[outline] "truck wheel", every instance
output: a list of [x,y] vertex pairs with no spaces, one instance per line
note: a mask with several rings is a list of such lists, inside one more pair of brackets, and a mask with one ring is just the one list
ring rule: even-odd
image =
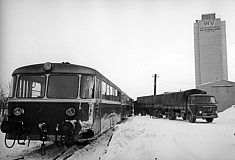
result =
[[206,118],[206,120],[209,124],[210,123],[213,121],[213,118]]
[[161,116],[160,111],[156,111],[156,116],[157,118],[161,118]]
[[153,110],[153,115],[152,116],[156,118],[157,117],[156,114],[156,110]]
[[174,111],[170,111],[169,114],[169,119],[171,120],[175,120],[176,118],[175,112]]
[[168,111],[168,116],[169,120],[172,120],[172,116],[170,111]]
[[190,123],[195,123],[196,121],[196,117],[191,114],[193,113],[189,112],[188,115],[188,119]]

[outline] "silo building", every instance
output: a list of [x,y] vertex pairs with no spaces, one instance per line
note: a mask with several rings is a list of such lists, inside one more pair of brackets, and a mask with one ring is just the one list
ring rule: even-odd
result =
[[212,82],[220,80],[228,80],[227,63],[226,39],[225,25],[225,21],[221,21],[220,18],[216,18],[214,14],[206,14],[202,15],[201,20],[196,20],[196,23],[194,23],[194,37],[195,59],[195,66],[196,86],[199,85],[210,82]]
[[235,99],[234,95],[235,91],[235,83],[228,81],[227,59],[226,40],[226,26],[225,21],[221,21],[221,18],[216,18],[215,13],[211,14],[204,14],[201,16],[201,20],[197,20],[194,24],[194,43],[195,65],[195,76],[196,88],[201,89],[207,91],[207,93],[215,96],[218,102],[218,110],[222,111],[234,104],[235,104]]

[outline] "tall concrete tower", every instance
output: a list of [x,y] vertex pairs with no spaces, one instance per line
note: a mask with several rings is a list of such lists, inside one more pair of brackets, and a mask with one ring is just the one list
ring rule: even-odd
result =
[[195,63],[195,71],[196,83],[196,87],[202,84],[213,82],[221,80],[228,80],[227,62],[227,58],[226,41],[225,21],[221,21],[220,18],[216,18],[214,13],[212,14],[203,14],[201,18],[201,20],[196,20],[196,23],[194,23],[194,41]]

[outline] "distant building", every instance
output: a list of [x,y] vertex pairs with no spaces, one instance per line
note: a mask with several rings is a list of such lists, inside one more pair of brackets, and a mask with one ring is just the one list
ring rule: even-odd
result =
[[221,80],[228,80],[227,62],[226,39],[225,25],[225,21],[221,21],[220,18],[216,18],[214,14],[203,14],[201,18],[201,20],[196,20],[196,23],[194,23],[194,41],[195,63],[195,68],[196,86],[201,85],[205,83],[218,81]]
[[194,41],[195,63],[195,74],[196,88],[206,91],[207,93],[216,97],[218,104],[218,111],[222,111],[228,108],[235,103],[235,83],[228,80],[227,61],[226,38],[226,31],[225,21],[221,21],[220,18],[216,18],[215,13],[211,14],[203,14],[200,20],[196,20],[196,23],[194,23]]
[[231,105],[235,104],[235,82],[234,82],[223,80],[219,81],[209,83],[205,83],[201,85],[197,86],[197,89],[199,89],[203,90],[207,92],[207,94],[215,96],[216,99],[218,103],[218,111],[223,111],[228,108],[232,106]]

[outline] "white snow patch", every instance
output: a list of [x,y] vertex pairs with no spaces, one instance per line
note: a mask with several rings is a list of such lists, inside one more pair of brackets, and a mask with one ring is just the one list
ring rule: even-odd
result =
[[100,159],[105,160],[119,160],[123,159],[130,160],[153,160],[157,159],[164,160],[178,159],[185,160],[183,159],[192,160],[197,159],[208,160],[221,159],[232,160],[235,156],[235,135],[234,137],[235,129],[235,108],[232,107],[219,114],[219,118],[215,119],[213,123],[207,123],[203,120],[199,120],[194,124],[183,121],[179,119],[174,121],[163,119],[151,119],[148,117],[131,117],[128,122],[118,125],[118,130],[114,133],[112,141],[107,149],[107,153]]
[[[0,159],[4,159],[2,160],[9,159],[14,159],[21,156],[21,155],[32,152],[34,150],[36,150],[40,148],[41,142],[35,141],[31,141],[29,148],[27,145],[19,145],[18,145],[16,140],[14,147],[12,148],[8,148],[6,147],[4,142],[5,136],[6,135],[1,132],[0,133]],[[8,145],[10,145],[14,142],[11,140],[7,140]],[[26,144],[27,144],[28,141],[26,141]]]

